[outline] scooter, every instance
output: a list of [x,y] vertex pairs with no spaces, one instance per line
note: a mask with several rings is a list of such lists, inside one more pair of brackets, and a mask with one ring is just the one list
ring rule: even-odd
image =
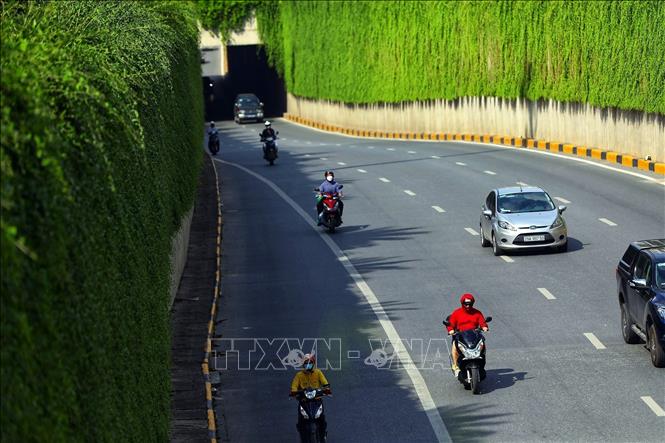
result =
[[301,416],[298,427],[302,443],[325,443],[327,438],[327,433],[323,426],[321,419],[324,413],[322,397],[329,395],[329,390],[320,388],[315,389],[310,388],[297,392],[296,397],[299,402],[298,410]]
[[220,144],[219,137],[217,133],[214,133],[209,135],[208,142],[208,148],[211,154],[215,155],[219,152],[220,148]]
[[[334,233],[336,228],[341,225],[341,218],[339,212],[339,201],[341,197],[338,193],[317,193],[317,199],[323,199],[323,213],[320,220],[322,224],[330,233]],[[314,188],[315,191],[320,192],[320,188]],[[343,185],[339,185],[339,189],[343,189]]]
[[268,137],[262,140],[264,143],[264,159],[269,162],[270,166],[274,165],[274,162],[278,156],[277,151],[276,141],[276,137]]
[[[458,354],[458,364],[460,371],[457,377],[459,382],[463,384],[466,390],[472,390],[473,395],[480,393],[480,382],[486,378],[485,363],[486,363],[485,352],[485,338],[480,328],[468,330],[457,332],[453,335],[453,346],[457,346]],[[450,315],[443,322],[444,326],[449,326],[449,321]],[[491,315],[484,320],[488,323],[492,320]]]

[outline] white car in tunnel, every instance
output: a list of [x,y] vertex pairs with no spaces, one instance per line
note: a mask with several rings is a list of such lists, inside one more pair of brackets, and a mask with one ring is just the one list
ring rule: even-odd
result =
[[492,246],[494,255],[501,255],[506,250],[545,248],[550,248],[560,252],[566,251],[568,243],[567,226],[561,214],[566,210],[565,206],[557,207],[547,192],[537,187],[506,187],[492,190],[487,196],[481,208],[480,223],[480,238],[482,247]]

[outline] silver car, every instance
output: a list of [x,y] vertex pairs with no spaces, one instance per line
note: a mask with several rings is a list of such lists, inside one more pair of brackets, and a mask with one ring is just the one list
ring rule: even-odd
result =
[[566,210],[566,206],[557,207],[547,192],[537,187],[508,187],[491,190],[481,208],[480,223],[480,238],[482,247],[492,246],[494,255],[501,255],[504,250],[510,250],[536,248],[552,248],[560,252],[566,251],[568,242],[566,223],[561,214]]

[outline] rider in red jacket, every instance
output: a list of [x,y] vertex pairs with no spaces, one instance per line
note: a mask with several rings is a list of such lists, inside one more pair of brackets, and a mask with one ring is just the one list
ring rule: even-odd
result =
[[[448,334],[453,335],[457,332],[473,329],[479,327],[486,332],[489,330],[483,314],[478,310],[474,308],[475,299],[471,293],[464,293],[460,299],[461,307],[455,310],[451,315],[449,319],[449,326],[447,326]],[[452,368],[456,377],[459,372],[459,368],[457,363],[458,359],[458,351],[453,338],[452,354],[453,364]]]

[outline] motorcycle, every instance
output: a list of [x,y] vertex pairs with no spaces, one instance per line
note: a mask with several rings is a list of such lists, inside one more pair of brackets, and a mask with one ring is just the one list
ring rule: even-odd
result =
[[274,162],[278,156],[277,151],[276,141],[276,137],[266,137],[261,140],[264,144],[263,150],[264,152],[264,159],[269,162],[269,165],[274,165]]
[[321,419],[324,413],[322,397],[329,395],[329,390],[322,388],[309,388],[298,392],[296,395],[299,405],[298,410],[301,416],[298,427],[302,443],[325,443],[327,438],[327,433],[323,426]]
[[[485,364],[486,360],[485,355],[485,338],[480,328],[479,328],[454,333],[453,346],[457,346],[458,354],[458,364],[460,371],[457,377],[466,390],[472,390],[473,395],[480,393],[480,382],[486,378]],[[449,326],[449,316],[443,322],[444,326]],[[488,323],[492,320],[491,315],[484,320]]]
[[[323,203],[323,213],[321,216],[320,220],[322,224],[330,233],[334,233],[335,229],[341,225],[341,219],[339,211],[339,201],[341,197],[338,193],[320,193],[316,195],[318,199],[322,199]],[[320,188],[314,188],[315,191],[320,192]],[[340,185],[338,189],[342,189],[344,185]]]
[[219,135],[216,133],[210,133],[208,139],[208,148],[210,152],[212,155],[216,155],[219,151],[220,150],[220,146]]

